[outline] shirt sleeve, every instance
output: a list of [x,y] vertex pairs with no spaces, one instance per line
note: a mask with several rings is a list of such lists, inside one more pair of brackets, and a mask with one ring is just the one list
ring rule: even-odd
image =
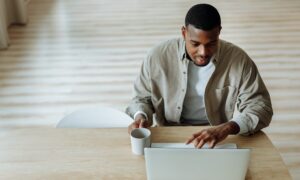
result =
[[148,119],[147,114],[145,112],[141,111],[137,111],[134,115],[134,121],[136,117],[138,114],[141,114],[145,116],[147,121]]
[[137,112],[143,112],[147,118],[147,119],[152,126],[153,119],[154,107],[151,99],[152,93],[150,73],[150,69],[151,69],[150,65],[150,61],[152,57],[152,53],[151,50],[148,54],[146,59],[144,60],[139,74],[135,81],[134,86],[134,96],[129,105],[126,109],[126,113],[133,118],[134,118]]
[[235,117],[232,120],[236,122],[240,126],[240,130],[239,134],[247,135],[252,134],[266,127],[270,124],[273,113],[270,96],[254,62],[253,62],[248,56],[249,60],[246,64],[242,77],[242,82],[239,90],[240,92],[238,96],[237,108],[240,113]]

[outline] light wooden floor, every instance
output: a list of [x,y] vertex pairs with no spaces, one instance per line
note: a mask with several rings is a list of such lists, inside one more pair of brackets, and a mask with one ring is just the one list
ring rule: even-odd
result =
[[[0,51],[0,129],[35,126],[54,126],[62,117],[76,109],[86,107],[104,105],[124,110],[130,99],[133,80],[137,74],[141,63],[148,49],[159,42],[174,37],[180,36],[180,29],[183,23],[186,12],[190,6],[199,1],[193,1],[167,0],[163,1],[153,0],[122,0],[117,1],[103,0],[87,0],[83,1],[63,0],[32,0],[29,6],[30,22],[26,27],[10,27],[11,47],[5,51]],[[222,38],[237,44],[246,50],[256,63],[271,94],[275,113],[271,126],[265,130],[281,154],[294,179],[300,179],[300,55],[300,0],[271,0],[263,1],[259,0],[243,1],[236,0],[230,1],[210,0],[206,1],[216,6],[220,11],[223,23]]]

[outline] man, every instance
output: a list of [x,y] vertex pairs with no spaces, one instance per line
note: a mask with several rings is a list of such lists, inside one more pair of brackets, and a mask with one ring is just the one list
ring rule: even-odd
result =
[[[151,126],[154,118],[159,126],[187,125],[202,125],[209,124],[213,126],[195,133],[187,140],[187,144],[194,142],[195,147],[200,148],[206,143],[212,148],[219,142],[223,140],[230,134],[243,134],[247,135],[252,134],[269,125],[273,112],[269,94],[258,72],[256,65],[244,51],[238,47],[228,42],[219,39],[221,28],[221,19],[217,9],[210,5],[206,4],[199,4],[192,7],[188,12],[185,19],[185,26],[182,27],[182,38],[169,40],[160,44],[152,49],[148,54],[142,65],[141,71],[134,85],[134,97],[130,105],[126,110],[127,114],[134,118],[134,122],[127,127],[129,132],[135,128]],[[233,116],[236,105],[238,116]]]

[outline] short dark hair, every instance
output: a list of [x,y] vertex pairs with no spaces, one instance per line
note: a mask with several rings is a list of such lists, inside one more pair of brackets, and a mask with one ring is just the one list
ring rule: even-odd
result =
[[221,26],[221,20],[220,15],[216,8],[211,5],[207,4],[199,4],[192,6],[187,13],[186,17],[185,18],[185,26],[188,27],[188,25],[193,25],[195,28],[205,30],[211,30],[216,27],[219,26]]

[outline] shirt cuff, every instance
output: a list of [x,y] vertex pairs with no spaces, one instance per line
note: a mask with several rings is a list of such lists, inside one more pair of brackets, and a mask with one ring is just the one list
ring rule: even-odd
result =
[[233,121],[237,123],[240,129],[239,133],[237,134],[247,134],[249,132],[247,124],[242,120],[241,119],[240,117],[237,117],[231,120],[232,121]]
[[134,115],[134,121],[136,117],[138,114],[141,114],[145,116],[146,120],[148,120],[147,114],[145,112],[141,111],[137,111]]

